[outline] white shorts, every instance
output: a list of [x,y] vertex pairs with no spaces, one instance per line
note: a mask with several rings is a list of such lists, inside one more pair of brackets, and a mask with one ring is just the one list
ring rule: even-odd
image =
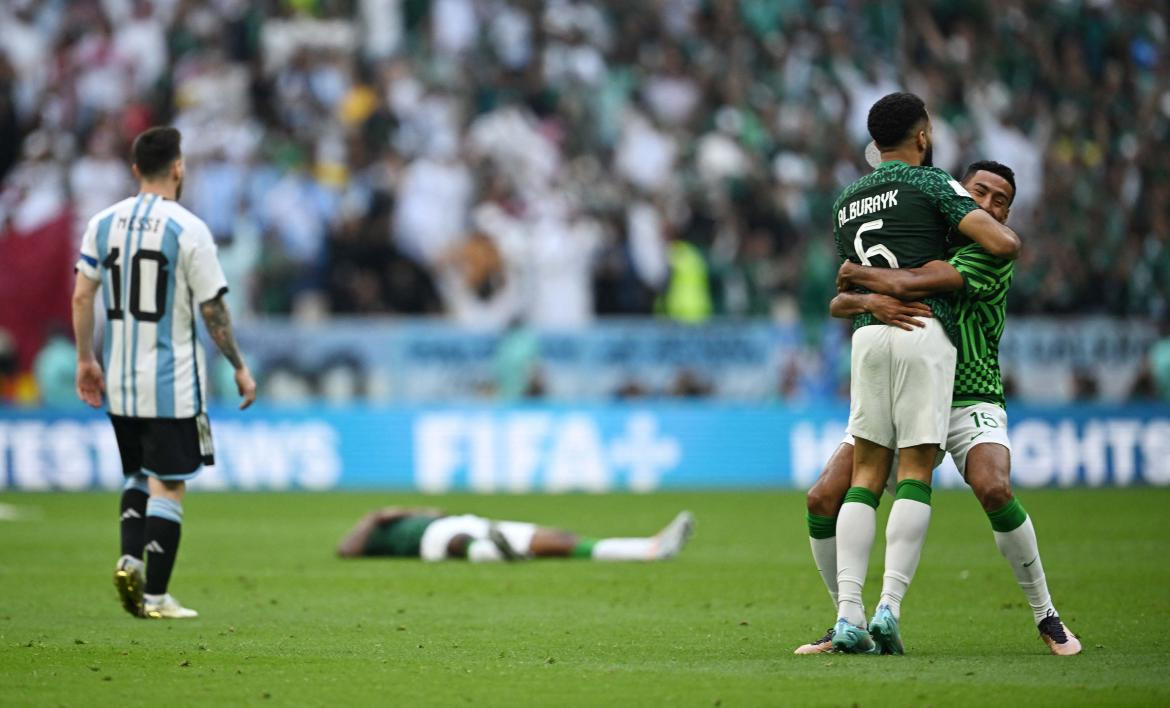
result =
[[515,550],[521,553],[527,553],[537,528],[535,524],[520,522],[501,521],[495,522],[485,518],[472,515],[460,515],[443,517],[433,522],[425,529],[420,542],[420,557],[426,561],[440,561],[448,558],[448,545],[452,539],[461,534],[469,535],[473,540],[487,540],[490,525],[494,523]]
[[868,440],[891,450],[931,443],[941,446],[946,442],[955,373],[956,351],[939,321],[928,317],[924,327],[908,331],[886,325],[863,326],[853,333],[851,360],[851,401],[848,431],[851,435]]
[[[1011,448],[1008,433],[1006,412],[1002,407],[988,403],[980,403],[950,410],[950,425],[947,436],[946,451],[950,453],[955,464],[961,475],[966,478],[965,466],[967,455],[975,446],[986,443],[1000,444],[1010,452]],[[889,485],[891,493],[895,484],[898,454],[895,450],[889,477]],[[855,445],[855,441],[852,435],[846,434],[841,444]]]
[[950,453],[959,472],[966,479],[965,467],[967,455],[975,446],[986,443],[1000,444],[1010,452],[1011,448],[1008,435],[1007,416],[1005,409],[996,405],[983,402],[959,408],[952,408],[946,446],[946,450]]

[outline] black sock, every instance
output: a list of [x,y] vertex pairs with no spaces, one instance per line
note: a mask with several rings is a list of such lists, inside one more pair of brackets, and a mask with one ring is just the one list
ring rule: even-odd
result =
[[146,579],[145,594],[161,595],[166,593],[177,555],[181,532],[182,508],[179,503],[166,498],[153,497],[148,501],[145,527],[146,539]]
[[146,510],[149,494],[136,487],[124,489],[121,499],[120,535],[121,539],[121,553],[125,556],[129,556],[141,560],[143,556],[145,542]]

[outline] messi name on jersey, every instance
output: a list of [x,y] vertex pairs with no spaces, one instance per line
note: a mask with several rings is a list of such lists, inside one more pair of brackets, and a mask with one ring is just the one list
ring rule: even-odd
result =
[[890,208],[898,206],[897,198],[899,190],[895,189],[877,195],[866,197],[850,202],[838,210],[838,227],[842,226],[853,219]]
[[148,231],[152,233],[158,233],[163,223],[163,219],[151,216],[122,216],[117,219],[117,228],[132,231]]

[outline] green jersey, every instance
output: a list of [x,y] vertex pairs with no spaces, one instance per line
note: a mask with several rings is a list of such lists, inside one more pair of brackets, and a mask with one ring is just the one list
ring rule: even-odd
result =
[[1007,295],[1014,271],[1014,262],[1001,259],[989,254],[977,244],[972,243],[959,248],[948,261],[964,277],[965,285],[953,300],[953,311],[958,327],[957,354],[952,407],[961,407],[985,401],[1005,408],[1004,395],[998,357],[998,348],[1005,324]]
[[[848,186],[834,202],[834,236],[841,261],[848,259],[863,265],[896,268],[912,268],[922,266],[929,260],[945,260],[948,234],[970,212],[978,207],[964,188],[943,170],[932,167],[911,166],[901,161],[887,161]],[[953,341],[957,343],[958,334],[948,297],[931,297],[924,300]],[[854,317],[854,328],[881,323],[869,313]]]
[[400,517],[387,523],[379,524],[370,535],[363,550],[365,555],[380,556],[415,557],[419,556],[422,537],[427,527],[441,516],[424,514]]

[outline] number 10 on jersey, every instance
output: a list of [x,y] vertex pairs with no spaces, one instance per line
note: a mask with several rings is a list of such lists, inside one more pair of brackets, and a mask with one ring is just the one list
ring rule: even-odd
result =
[[[131,315],[139,321],[157,322],[162,319],[166,302],[169,271],[167,270],[168,260],[162,252],[143,249],[137,251],[131,259],[129,291],[129,307]],[[121,248],[111,248],[108,256],[102,265],[109,270],[112,287],[111,305],[106,314],[110,320],[124,320],[122,277],[123,273],[122,252]],[[154,299],[151,309],[143,309],[141,295],[144,282],[148,284],[153,276]]]

